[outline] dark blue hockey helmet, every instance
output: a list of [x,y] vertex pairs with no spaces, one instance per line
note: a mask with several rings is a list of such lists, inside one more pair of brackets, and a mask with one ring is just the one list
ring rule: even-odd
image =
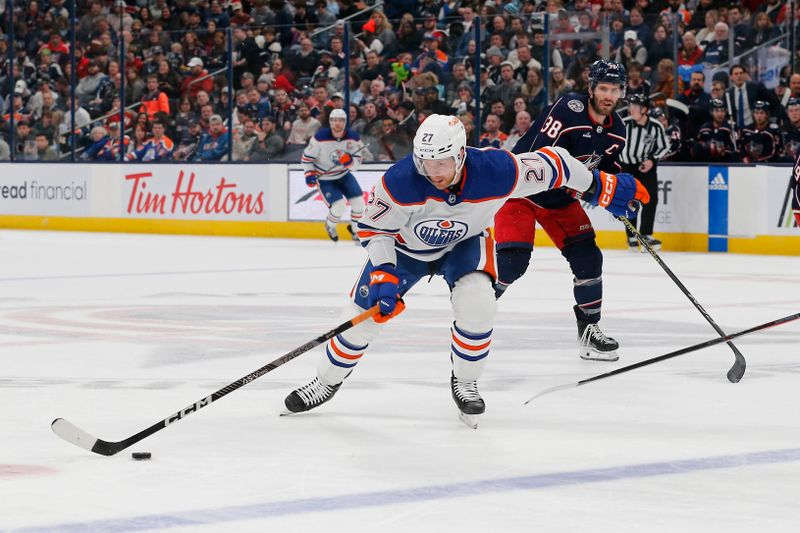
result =
[[658,119],[666,116],[664,111],[661,107],[657,107],[657,106],[652,108],[649,112],[650,117]]
[[712,111],[716,109],[721,109],[725,110],[725,104],[721,99],[717,98],[714,98],[710,100],[709,107]]
[[765,112],[769,115],[770,109],[770,105],[767,101],[759,100],[754,103],[753,108],[754,112],[756,110],[760,110]]
[[799,105],[800,107],[800,98],[791,97],[788,100],[785,107],[787,109],[792,106]]
[[604,60],[596,60],[590,67],[589,76],[589,84],[592,89],[599,83],[618,83],[623,90],[627,87],[627,76],[625,68],[622,64]]
[[645,107],[650,108],[650,98],[643,94],[633,94],[628,97],[629,104],[636,104]]

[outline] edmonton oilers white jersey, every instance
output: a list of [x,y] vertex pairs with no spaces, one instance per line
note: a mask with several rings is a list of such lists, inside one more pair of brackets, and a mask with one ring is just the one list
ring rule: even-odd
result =
[[[320,180],[336,180],[359,167],[365,150],[361,150],[363,146],[358,133],[350,129],[346,129],[341,139],[335,139],[330,128],[320,128],[310,141],[301,158],[306,177],[313,173]],[[344,164],[349,156],[356,161],[347,169]]]
[[422,261],[433,261],[441,257],[461,241],[484,232],[493,222],[495,214],[509,197],[523,197],[564,186],[580,191],[586,190],[593,182],[592,175],[581,162],[571,156],[565,149],[557,147],[544,147],[532,152],[516,154],[504,150],[467,148],[467,155],[461,179],[455,186],[443,191],[438,190],[422,175],[416,171],[411,154],[389,168],[372,192],[365,213],[358,225],[358,235],[362,243],[368,250],[373,265],[388,263],[397,264],[396,253],[399,252]]

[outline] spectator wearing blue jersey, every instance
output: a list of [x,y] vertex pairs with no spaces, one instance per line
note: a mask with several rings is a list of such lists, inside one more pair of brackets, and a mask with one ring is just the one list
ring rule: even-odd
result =
[[202,134],[198,143],[198,147],[193,160],[198,161],[219,161],[226,157],[228,152],[228,147],[230,143],[230,133],[224,126],[222,119],[219,115],[211,115],[209,122],[209,130]]

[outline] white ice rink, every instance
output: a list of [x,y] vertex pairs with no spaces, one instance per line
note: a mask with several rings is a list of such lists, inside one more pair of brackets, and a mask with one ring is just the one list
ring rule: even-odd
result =
[[[523,408],[523,400],[547,387],[576,381],[715,337],[714,331],[650,256],[618,251],[605,252],[603,329],[622,344],[619,363],[584,362],[576,356],[571,274],[555,248],[537,249],[530,272],[501,299],[490,360],[479,385],[488,407],[477,431],[459,423],[449,389],[449,298],[442,278],[420,283],[407,297],[408,311],[390,323],[332,402],[304,416],[279,417],[285,395],[314,376],[319,347],[115,456],[101,457],[66,443],[51,433],[50,421],[62,416],[99,438],[121,441],[339,324],[339,310],[366,254],[348,242],[2,231],[0,239],[0,531],[255,531],[440,532],[444,531],[797,532],[800,521],[800,323],[796,322],[737,340],[750,365],[742,382],[733,385],[724,378],[734,359],[729,347],[717,346],[581,387],[548,395]],[[800,311],[800,258],[663,252],[662,257],[725,331],[733,332]],[[133,462],[130,451],[151,451],[152,461]]]

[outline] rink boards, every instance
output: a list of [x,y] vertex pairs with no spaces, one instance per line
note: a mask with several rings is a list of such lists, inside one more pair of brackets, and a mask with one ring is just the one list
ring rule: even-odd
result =
[[[327,209],[318,191],[307,187],[299,165],[275,164],[229,164],[207,165],[160,164],[23,164],[4,164],[0,185],[0,228],[147,233],[167,233],[327,239],[322,225]],[[654,234],[664,242],[664,249],[790,255],[800,255],[800,228],[794,227],[789,200],[790,166],[742,166],[722,167],[663,165],[659,167],[659,203]],[[586,206],[603,248],[622,248],[626,246],[622,225],[604,210]],[[356,175],[364,190],[368,192],[389,165],[375,164],[362,167]],[[537,232],[537,245],[553,245],[542,230]]]

